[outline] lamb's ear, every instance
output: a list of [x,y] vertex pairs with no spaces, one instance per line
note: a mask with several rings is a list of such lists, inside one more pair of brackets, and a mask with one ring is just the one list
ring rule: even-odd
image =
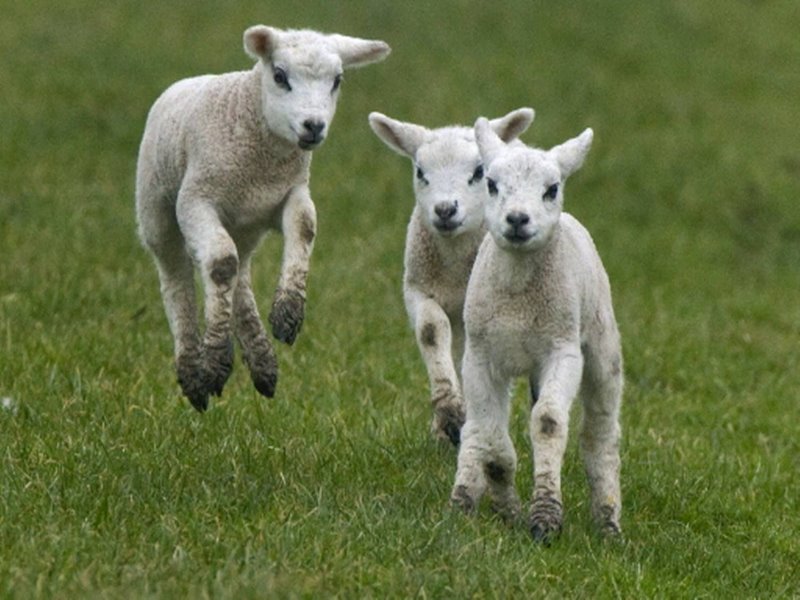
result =
[[388,146],[395,151],[414,160],[417,151],[424,141],[428,134],[428,130],[421,126],[392,119],[378,112],[371,112],[368,117],[370,126],[376,135]]
[[488,119],[481,117],[476,121],[474,128],[476,140],[483,163],[487,166],[492,163],[505,148],[505,144],[492,127]]
[[333,34],[328,36],[336,52],[341,57],[343,68],[352,68],[364,66],[373,63],[378,62],[386,58],[391,50],[388,44],[382,41],[361,39],[337,34]]
[[277,44],[277,39],[280,31],[263,25],[255,25],[246,29],[243,36],[244,46],[245,52],[253,58],[268,61]]
[[535,113],[532,108],[521,108],[511,112],[504,116],[490,121],[491,127],[504,142],[510,142],[526,131],[534,119]]
[[587,127],[579,136],[569,140],[553,148],[549,151],[555,158],[561,170],[562,177],[566,178],[579,169],[583,163],[586,156],[591,146],[593,138],[593,130]]

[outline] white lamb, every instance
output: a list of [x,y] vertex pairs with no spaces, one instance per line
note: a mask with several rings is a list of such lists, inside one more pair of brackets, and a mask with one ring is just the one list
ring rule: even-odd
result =
[[[483,184],[484,169],[475,141],[473,128],[453,126],[431,130],[418,125],[394,120],[374,111],[368,118],[375,134],[392,149],[411,159],[414,166],[414,188],[416,202],[408,228],[405,251],[404,294],[405,305],[429,376],[434,413],[432,430],[436,436],[458,445],[464,414],[458,370],[463,352],[464,338],[462,313],[467,282],[478,247],[486,232],[484,225],[485,190]],[[533,119],[533,110],[525,108],[514,111],[489,123],[502,139],[511,141],[527,129]]]
[[573,399],[580,393],[583,403],[581,447],[591,493],[591,514],[605,533],[620,533],[619,418],[623,381],[620,339],[613,311],[608,278],[589,233],[574,217],[562,212],[564,180],[581,166],[593,138],[592,129],[548,151],[503,144],[484,118],[476,122],[476,138],[486,169],[488,200],[486,216],[489,234],[481,245],[468,287],[465,304],[466,348],[462,367],[466,412],[452,502],[467,511],[474,511],[487,487],[495,510],[512,519],[520,509],[514,482],[517,457],[509,435],[509,384],[512,377],[523,376],[530,380],[533,403],[530,418],[534,481],[529,524],[534,539],[546,542],[560,531],[562,520],[560,473],[567,440],[569,412]]
[[[183,393],[197,410],[206,410],[209,394],[220,394],[233,366],[232,332],[236,335],[256,389],[271,398],[277,382],[277,360],[258,313],[251,285],[250,263],[254,251],[268,229],[281,230],[285,238],[281,272],[269,319],[276,339],[292,344],[303,322],[308,267],[316,229],[316,212],[309,193],[310,152],[325,139],[336,105],[343,69],[381,61],[391,51],[386,43],[308,31],[286,31],[259,25],[244,31],[244,50],[257,61],[252,70],[184,79],[167,88],[150,110],[140,149],[137,168],[136,207],[140,237],[155,259],[160,278],[162,295],[175,344],[176,371]],[[198,326],[193,275],[195,264],[199,267],[205,291],[205,330],[202,342]]]

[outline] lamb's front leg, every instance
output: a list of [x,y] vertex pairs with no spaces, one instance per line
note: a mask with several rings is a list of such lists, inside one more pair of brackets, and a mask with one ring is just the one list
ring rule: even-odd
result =
[[431,429],[438,438],[449,440],[455,445],[459,445],[461,428],[464,422],[464,412],[461,390],[451,351],[452,341],[450,320],[442,308],[426,294],[415,288],[406,288],[405,293],[406,306],[414,327],[417,343],[428,373],[434,414]]
[[203,341],[205,382],[208,394],[220,395],[232,369],[233,361],[233,347],[231,339],[231,327],[234,293],[237,281],[239,260],[235,244],[221,223],[215,208],[211,202],[194,193],[188,187],[181,190],[176,207],[178,221],[188,247],[200,269],[205,291],[205,310],[206,328]]
[[298,186],[290,192],[285,202],[281,219],[281,228],[285,239],[281,272],[269,319],[273,334],[276,338],[288,344],[293,344],[301,328],[304,318],[304,307],[306,296],[306,283],[311,255],[316,234],[316,212],[307,186]]
[[255,387],[262,395],[273,398],[277,382],[278,365],[276,356],[260,318],[251,285],[250,264],[250,256],[242,260],[234,301],[234,314],[236,335],[242,348],[243,359],[249,370]]
[[451,502],[467,512],[474,511],[487,487],[491,496],[493,509],[505,519],[510,520],[517,516],[520,505],[514,484],[517,458],[509,433],[509,382],[497,377],[487,359],[482,357],[471,348],[468,340],[463,360],[462,374],[466,409],[466,421],[462,429],[456,477],[451,496]]
[[567,442],[569,411],[580,385],[583,365],[583,358],[578,344],[571,344],[556,350],[550,360],[545,364],[539,377],[538,398],[531,410],[530,423],[530,434],[533,450],[534,470],[533,468],[534,484],[529,524],[531,533],[537,541],[547,542],[561,531],[563,516],[561,485],[561,469]]

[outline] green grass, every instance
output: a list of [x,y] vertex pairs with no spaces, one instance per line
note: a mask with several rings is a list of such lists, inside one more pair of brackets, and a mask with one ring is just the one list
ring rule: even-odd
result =
[[[800,155],[797,147],[800,49],[794,0],[703,2],[430,2],[102,2],[0,1],[0,397],[12,399],[17,410],[0,409],[0,597],[513,597],[795,597],[800,591],[800,404]],[[591,530],[584,479],[574,443],[570,443],[564,474],[566,521],[563,536],[548,549],[534,545],[523,529],[509,529],[485,512],[472,520],[447,509],[456,453],[428,437],[427,380],[403,311],[400,282],[405,225],[412,206],[409,165],[372,136],[365,118],[370,109],[426,124],[471,123],[479,113],[495,117],[524,104],[537,108],[537,120],[523,139],[549,147],[593,126],[595,146],[566,193],[567,208],[592,231],[611,278],[625,349],[627,383],[623,420],[624,542],[605,544]],[[321,223],[310,279],[307,321],[295,348],[278,347],[281,372],[277,398],[261,399],[239,363],[223,397],[202,417],[179,396],[155,270],[133,232],[133,174],[144,118],[154,98],[171,82],[186,76],[247,68],[240,32],[258,21],[386,39],[395,50],[386,63],[348,74],[331,138],[314,156],[312,187]],[[281,242],[268,239],[255,261],[256,292],[266,311],[275,282]],[[513,432],[520,456],[519,491],[530,493],[530,457],[525,428],[525,388],[517,387]]]

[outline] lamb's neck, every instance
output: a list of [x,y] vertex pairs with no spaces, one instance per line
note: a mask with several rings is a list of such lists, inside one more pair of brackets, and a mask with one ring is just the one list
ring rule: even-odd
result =
[[486,228],[482,227],[477,230],[464,232],[458,235],[445,237],[429,231],[432,240],[440,254],[447,256],[452,256],[453,254],[462,255],[475,255],[486,232]]
[[560,224],[543,247],[531,250],[509,250],[497,248],[497,259],[500,264],[496,272],[502,273],[506,284],[524,289],[533,281],[552,276],[552,272],[556,269],[562,240]]

